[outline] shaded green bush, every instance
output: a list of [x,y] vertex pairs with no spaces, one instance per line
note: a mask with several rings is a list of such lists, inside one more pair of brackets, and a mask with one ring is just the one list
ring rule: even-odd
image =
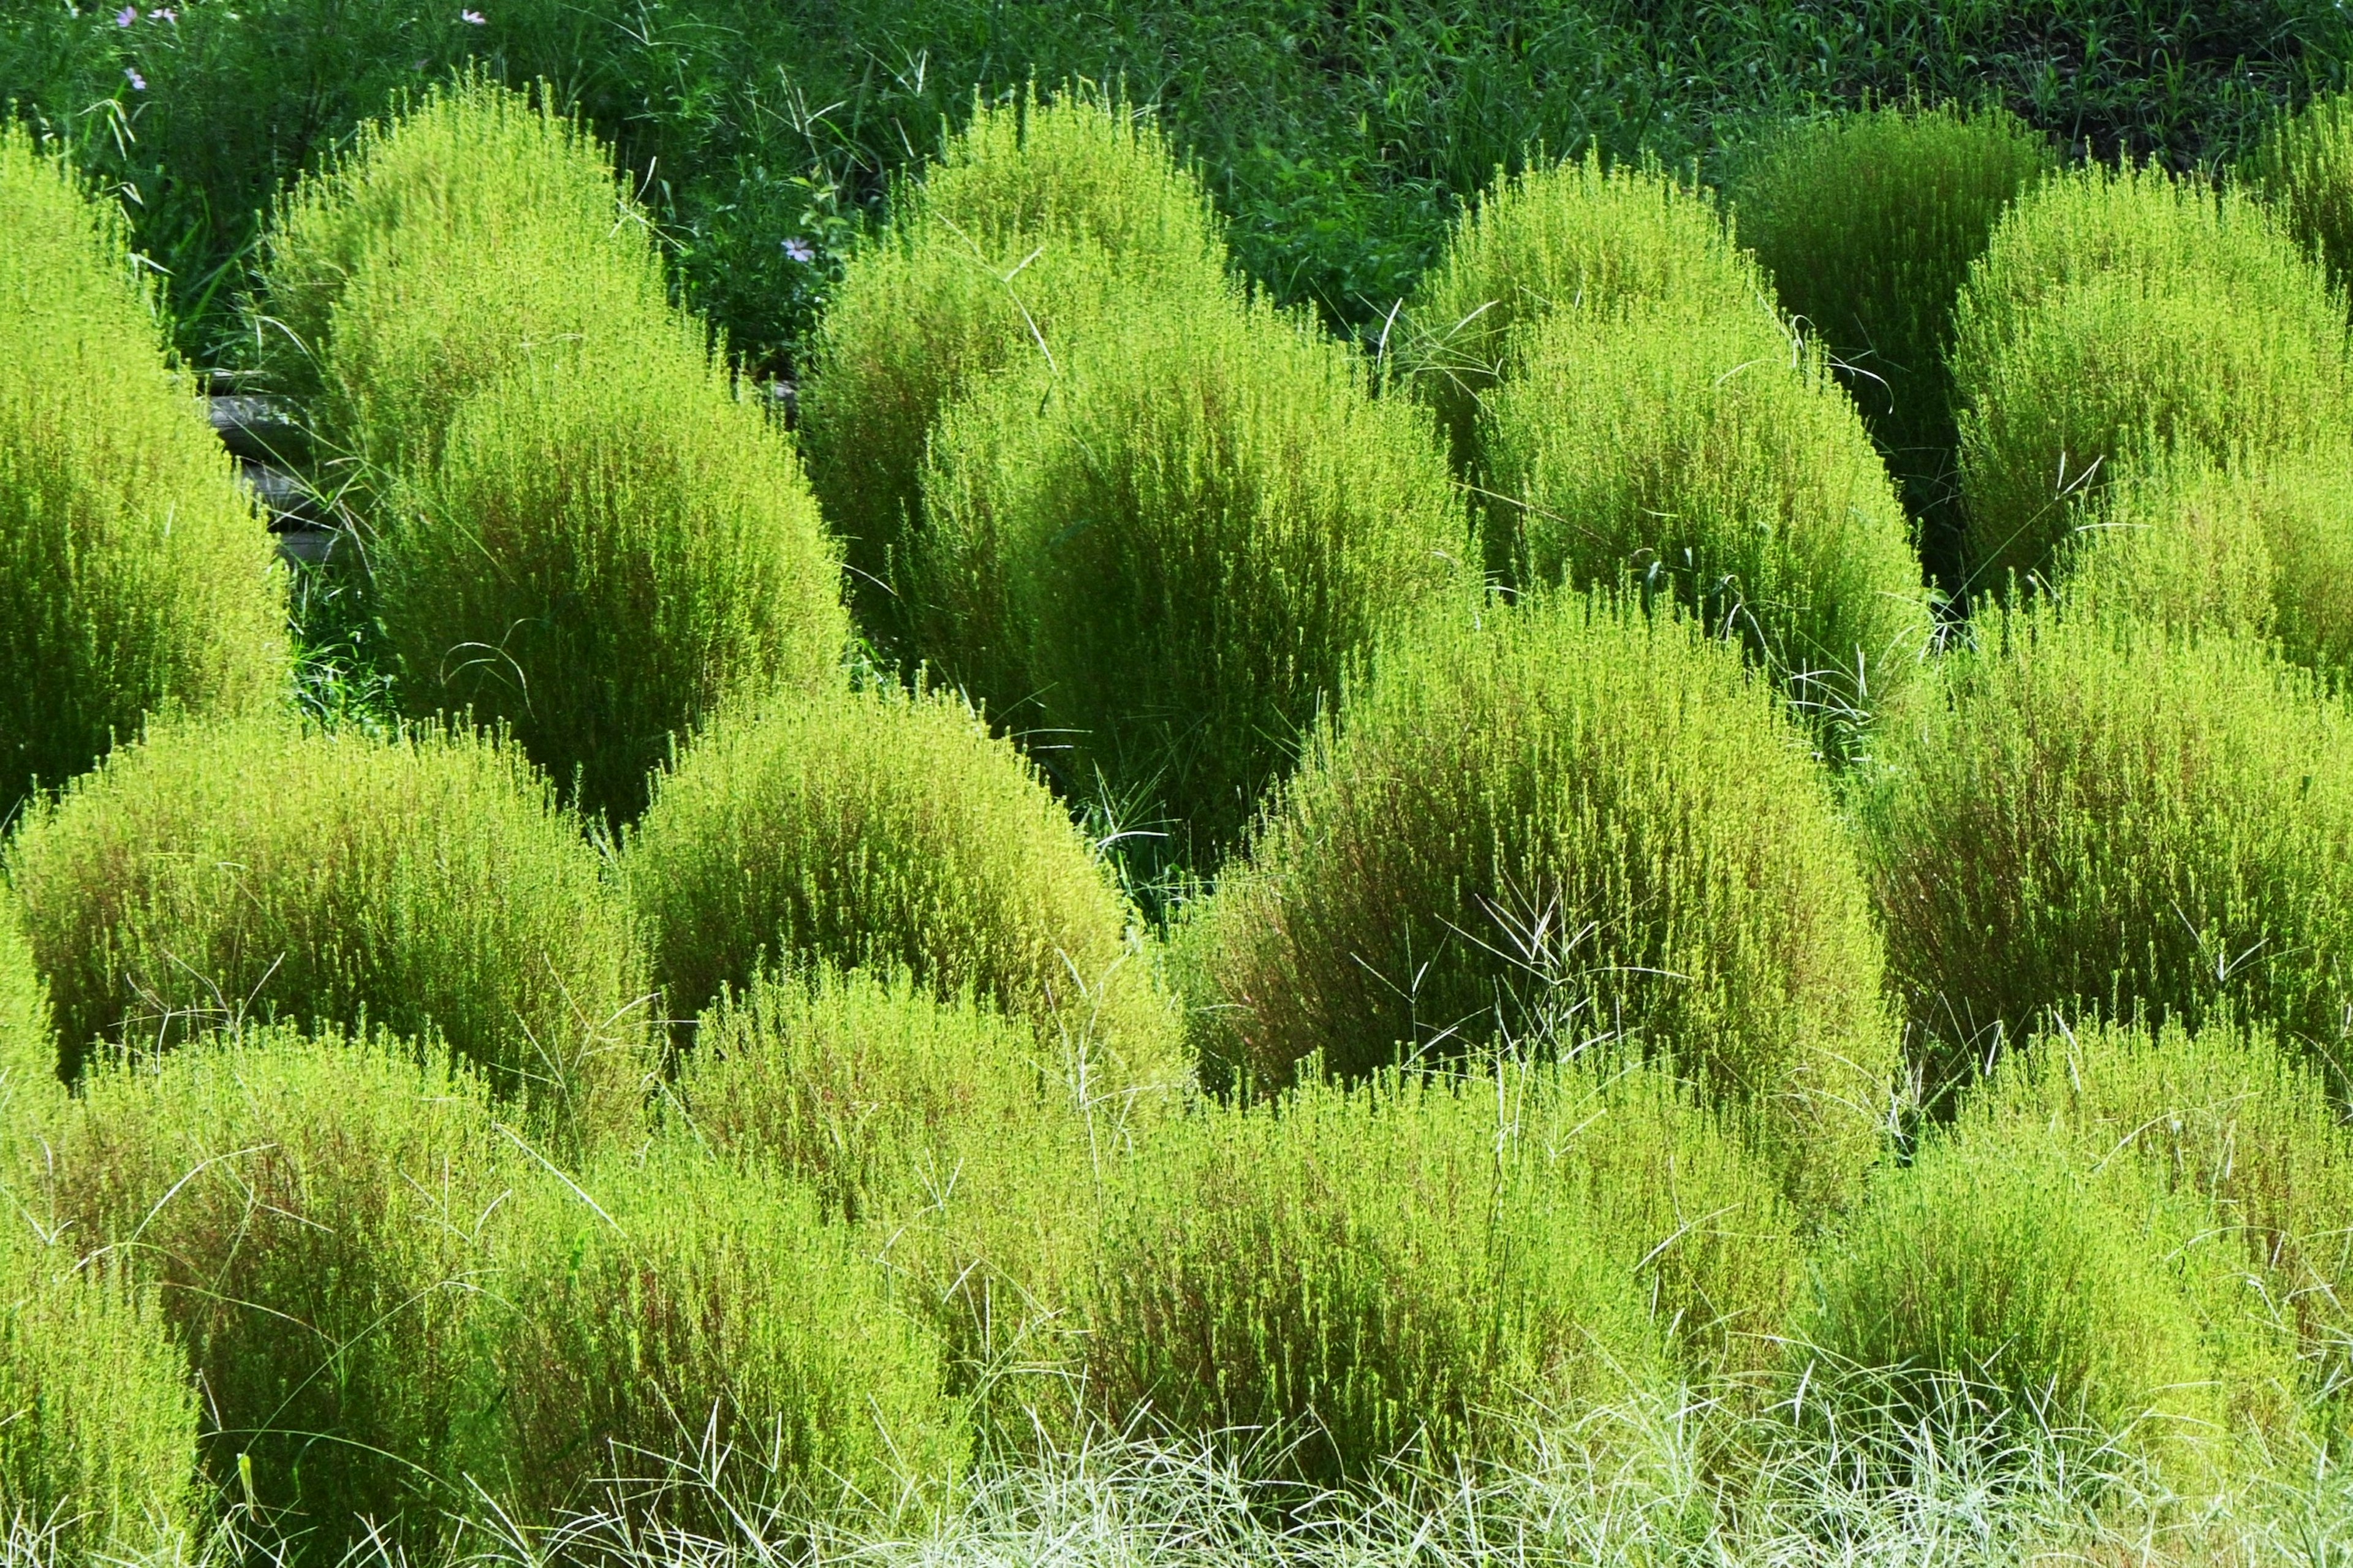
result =
[[413,715],[460,712],[501,724],[583,808],[626,820],[644,806],[647,776],[670,745],[733,696],[786,685],[815,689],[836,680],[848,634],[837,562],[788,442],[741,393],[702,324],[670,307],[655,244],[597,146],[575,128],[516,95],[469,77],[361,142],[285,203],[272,247],[273,307],[307,326],[318,343],[323,418],[361,465],[356,479],[377,534],[368,553],[374,607],[400,669],[399,700]]
[[1884,1172],[1850,1227],[1831,1243],[1814,1310],[1792,1342],[1793,1375],[1803,1375],[1815,1417],[1862,1429],[1933,1422],[1957,1397],[1985,1401],[2026,1442],[2045,1436],[2065,1447],[2116,1450],[2159,1463],[2175,1485],[2198,1485],[2227,1464],[2228,1438],[2250,1429],[2277,1436],[2295,1430],[2291,1345],[2266,1322],[2236,1245],[2195,1195],[2168,1194],[2132,1162],[2079,1161],[2038,1128],[2020,1126],[1933,1136],[1909,1168]]
[[2056,164],[2048,139],[2000,108],[1975,112],[1912,103],[1799,122],[1750,154],[1731,185],[1739,234],[1774,281],[1781,306],[1819,334],[1924,527],[1923,552],[1940,581],[1958,582],[1955,397],[1947,364],[1954,307],[1969,270],[2007,206]]
[[1932,1088],[1960,1080],[2005,1037],[2022,1037],[2048,1009],[2200,1024],[2223,1005],[2330,1059],[2344,1041],[2353,984],[2353,726],[2312,678],[2256,644],[2224,637],[2176,637],[2132,623],[2056,616],[2046,610],[1982,618],[1976,647],[1948,656],[1945,694],[1890,738],[1886,767],[1862,802],[1873,880],[1888,942],[1890,980],[1909,1010]]
[[158,708],[225,714],[266,706],[280,695],[288,669],[283,586],[271,542],[187,382],[166,359],[152,290],[132,267],[119,210],[83,193],[74,177],[14,130],[0,130],[0,216],[10,239],[0,254],[0,820],[37,784],[54,787],[82,773]]
[[52,1202],[70,1233],[152,1282],[206,1392],[206,1456],[216,1484],[251,1499],[300,1541],[307,1560],[334,1563],[372,1520],[390,1540],[421,1547],[437,1540],[463,1493],[451,1489],[454,1429],[471,1354],[466,1322],[488,1280],[489,1247],[521,1157],[499,1131],[486,1087],[436,1049],[268,1027],[94,1070],[57,1137]]
[[1004,376],[944,416],[923,479],[929,539],[905,584],[923,652],[1018,731],[1066,785],[1135,836],[1126,849],[1145,865],[1207,867],[1240,837],[1345,672],[1426,605],[1468,592],[1474,579],[1467,529],[1440,456],[1409,404],[1369,397],[1359,357],[1308,323],[1256,306],[1124,318],[1033,376]]
[[952,695],[907,695],[893,689],[732,714],[712,726],[658,782],[653,807],[626,839],[623,876],[646,932],[671,1017],[688,1019],[728,988],[744,989],[766,964],[902,967],[935,996],[972,995],[1029,1023],[1050,1047],[1100,1052],[1124,1079],[1150,1074],[1168,1052],[1174,1025],[1140,941],[1138,918],[1106,866],[1024,760]]
[[1739,657],[1673,614],[1651,617],[1604,597],[1566,594],[1493,613],[1475,635],[1447,626],[1395,653],[1375,680],[1356,690],[1237,868],[1177,939],[1208,1066],[1278,1088],[1313,1056],[1344,1077],[1504,1038],[1527,1048],[1567,1048],[1610,1037],[1669,1057],[1719,1103],[1746,1105],[1789,1191],[1809,1200],[1841,1192],[1874,1154],[1896,1062],[1896,1038],[1879,995],[1883,958],[1863,879],[1821,769],[1768,689],[1743,673]]
[[1741,319],[1768,314],[1772,291],[1750,258],[1736,250],[1711,196],[1676,180],[1653,163],[1608,165],[1597,152],[1503,179],[1461,219],[1446,255],[1421,281],[1404,314],[1396,343],[1401,367],[1448,431],[1457,468],[1471,468],[1478,453],[1478,416],[1484,394],[1515,371],[1526,341],[1522,329],[1559,309],[1608,314],[1636,300],[1679,302],[1695,315]]
[[2237,175],[2269,202],[2289,233],[2327,268],[2333,282],[2340,290],[2353,283],[2353,102],[2344,91],[2317,94],[2295,115],[2284,115],[2240,163]]
[[80,1262],[62,1244],[44,1242],[14,1217],[0,1248],[0,1282],[8,1309],[0,1317],[0,1523],[16,1542],[46,1537],[44,1559],[70,1563],[125,1559],[182,1562],[194,1557],[203,1522],[197,1476],[197,1402],[185,1355],[166,1331],[152,1290],[132,1285],[117,1261]]
[[58,1080],[60,1064],[46,981],[39,973],[23,927],[22,911],[14,896],[0,889],[0,1078],[9,1098],[41,1089]]
[[2223,1021],[2194,1033],[2173,1022],[2155,1030],[2107,1025],[2044,1033],[2026,1049],[2012,1054],[1967,1101],[1962,1119],[1969,1129],[2042,1128],[2069,1143],[2091,1163],[2128,1154],[2157,1184],[2212,1205],[2221,1226],[2245,1245],[2246,1266],[2264,1280],[2270,1309],[2295,1329],[2307,1363],[2306,1386],[2323,1395],[2341,1394],[2348,1384],[2348,1352],[2353,1350],[2353,1306],[2346,1300],[2353,1277],[2353,1145],[2319,1070],[2281,1050],[2268,1031],[2242,1029]]
[[518,752],[470,735],[429,730],[390,742],[353,731],[325,734],[288,721],[159,730],[27,816],[10,850],[9,873],[25,903],[34,952],[48,975],[69,1079],[100,1039],[164,1047],[216,1027],[269,1016],[439,1037],[504,1094],[527,1100],[549,1129],[579,1135],[636,1122],[648,1067],[642,964],[623,904],[603,885],[597,854]]
[[1957,310],[1951,374],[1967,407],[1959,420],[1968,565],[1973,584],[2001,590],[2009,576],[2047,573],[2053,550],[2076,526],[2078,507],[2117,470],[2172,457],[2229,464],[2342,438],[2346,426],[2345,304],[2269,215],[2242,193],[2153,169],[2088,167],[2045,181],[2010,210],[1973,269]]
[[1499,1146],[1498,1100],[1491,1085],[1463,1089],[1411,1079],[1351,1093],[1309,1084],[1269,1106],[1208,1107],[1147,1139],[1110,1197],[1089,1353],[1092,1393],[1114,1422],[1144,1408],[1170,1427],[1247,1453],[1274,1432],[1272,1470],[1324,1485],[1368,1478],[1385,1460],[1418,1448],[1438,1462],[1500,1456],[1518,1409],[1567,1417],[1667,1384],[1672,1364],[1630,1277],[1570,1205],[1556,1200],[1525,1143]]
[[984,379],[1042,353],[1050,360],[1111,315],[1156,309],[1217,307],[1227,294],[1221,226],[1196,174],[1179,167],[1153,120],[1120,100],[1072,89],[1041,103],[1031,91],[1004,106],[976,101],[970,120],[920,179],[898,187],[890,229],[849,258],[825,313],[800,404],[803,448],[828,522],[842,536],[863,623],[891,642],[908,630],[898,578],[924,534],[921,477],[926,446],[941,411]]
[[1493,526],[1503,532],[1521,582],[1585,585],[1630,581],[1691,606],[1710,631],[1739,637],[1841,752],[1922,661],[1932,629],[1909,525],[1882,461],[1821,356],[1757,311],[1694,313],[1685,302],[1633,300],[1611,315],[1563,310],[1526,331],[1517,373],[1489,394],[1479,424]]
[[895,1502],[902,1488],[926,1489],[954,1478],[968,1442],[961,1407],[944,1394],[938,1346],[931,1334],[895,1307],[851,1230],[825,1225],[813,1190],[660,1142],[584,1172],[577,1184],[548,1178],[529,1192],[503,1237],[498,1299],[479,1315],[480,1383],[470,1402],[469,1472],[512,1517],[527,1525],[548,1525],[567,1509],[609,1507],[727,1537],[727,1487],[702,1484],[720,1468],[765,1492],[759,1503],[801,1510]]

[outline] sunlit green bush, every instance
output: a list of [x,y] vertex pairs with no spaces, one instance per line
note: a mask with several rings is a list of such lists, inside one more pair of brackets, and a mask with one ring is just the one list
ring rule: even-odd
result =
[[1053,373],[1002,378],[943,417],[923,480],[929,536],[913,571],[900,576],[923,655],[987,703],[992,719],[1030,734],[1030,748],[1073,794],[1091,800],[1133,835],[1131,857],[1204,868],[1238,838],[1352,663],[1365,660],[1423,605],[1468,592],[1476,576],[1461,509],[1420,416],[1404,402],[1369,397],[1357,355],[1306,321],[1255,306],[1125,319],[1066,353]]
[[195,1362],[206,1401],[206,1453],[215,1482],[280,1515],[308,1561],[335,1563],[373,1520],[390,1540],[419,1548],[441,1538],[446,1510],[467,1500],[451,1467],[453,1431],[471,1354],[466,1322],[491,1280],[488,1239],[501,1223],[515,1170],[533,1166],[500,1131],[485,1085],[437,1049],[259,1027],[169,1054],[108,1064],[93,1071],[55,1139],[53,1202],[69,1232],[160,1288],[163,1310]]
[[155,732],[26,817],[9,852],[9,875],[24,900],[34,950],[49,978],[69,1078],[100,1039],[149,1049],[252,1018],[437,1034],[504,1094],[528,1101],[548,1131],[578,1137],[636,1121],[648,1070],[643,968],[624,905],[603,883],[597,854],[516,751],[469,734],[429,731],[388,742],[353,730],[330,734],[277,721],[226,728],[183,725]]
[[2049,179],[2013,206],[1973,269],[1957,312],[1951,374],[1967,407],[1959,422],[1968,567],[1974,584],[2002,591],[2010,576],[2048,573],[2053,551],[2078,524],[2082,504],[2119,471],[2161,460],[2208,459],[2226,466],[2344,438],[2347,389],[2344,301],[2266,212],[2242,193],[2153,169],[2090,167]]
[[2353,282],[2353,100],[2341,91],[2320,93],[2294,116],[2284,116],[2242,163],[2237,174],[2271,205],[2289,232],[2324,264],[2339,289]]
[[1932,1088],[1964,1079],[2001,1041],[2032,1030],[2046,1008],[2198,1025],[2224,1005],[2327,1058],[2342,1047],[2353,989],[2353,724],[2311,677],[2251,641],[2042,611],[1981,617],[1976,647],[1947,657],[1946,692],[1888,740],[1885,767],[1862,802],[1893,984],[1907,1007]]
[[1014,747],[995,736],[955,696],[864,692],[729,715],[684,752],[658,784],[654,806],[625,842],[624,878],[644,926],[670,1016],[684,1021],[729,987],[745,988],[765,965],[822,963],[905,970],[935,996],[969,995],[1025,1021],[1056,1051],[1085,1048],[1123,1078],[1146,1074],[1167,1055],[1173,1021],[1138,935],[1139,920],[1106,866]]
[[1289,1081],[1310,1058],[1349,1078],[1403,1058],[1440,1058],[1500,1038],[1555,1051],[1614,1037],[1670,1058],[1721,1104],[1746,1106],[1791,1194],[1810,1200],[1843,1191],[1875,1153],[1896,1062],[1896,1039],[1880,996],[1882,954],[1862,873],[1823,772],[1769,689],[1685,619],[1569,593],[1490,614],[1476,634],[1446,624],[1394,654],[1374,681],[1355,690],[1240,865],[1176,939],[1208,1063],[1271,1089]]
[[10,1100],[29,1090],[38,1091],[57,1080],[60,1065],[47,984],[37,968],[23,928],[22,911],[14,896],[0,889],[0,1079]]
[[158,708],[227,714],[268,705],[280,695],[288,668],[283,585],[269,534],[206,421],[194,386],[168,363],[151,289],[132,267],[119,209],[84,193],[72,174],[13,130],[0,131],[0,216],[9,238],[0,252],[0,818],[37,784],[54,787],[82,773]]
[[1921,664],[1932,630],[1910,528],[1884,466],[1823,358],[1758,311],[1696,313],[1683,302],[1635,300],[1612,314],[1562,311],[1528,330],[1516,373],[1489,394],[1479,423],[1493,523],[1507,532],[1517,577],[1533,584],[1630,584],[1689,605],[1710,630],[1739,638],[1841,751]]

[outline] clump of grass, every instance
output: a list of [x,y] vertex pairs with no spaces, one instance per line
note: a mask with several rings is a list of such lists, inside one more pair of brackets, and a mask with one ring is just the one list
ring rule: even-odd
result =
[[1139,1409],[1176,1431],[1261,1448],[1269,1473],[1321,1485],[1362,1481],[1411,1449],[1449,1463],[1506,1448],[1510,1408],[1531,1399],[1571,1415],[1666,1383],[1671,1361],[1626,1272],[1569,1205],[1555,1200],[1523,1145],[1500,1145],[1496,1102],[1485,1090],[1402,1079],[1351,1093],[1308,1084],[1272,1105],[1213,1108],[1161,1129],[1124,1172],[1109,1204],[1089,1343],[1092,1392],[1115,1421]]
[[2292,237],[2326,267],[2339,290],[2353,283],[2353,99],[2342,91],[2319,93],[2294,115],[2283,114],[2237,167],[2238,177],[2270,204]]
[[1971,267],[2009,205],[2055,166],[2049,139],[2004,110],[1904,104],[1797,122],[1746,155],[1731,185],[1739,234],[1774,281],[1781,306],[1818,334],[1922,525],[1924,555],[1933,576],[1950,586],[1959,583],[1954,391],[1947,364],[1954,307]]
[[1522,583],[1634,584],[1690,606],[1709,630],[1738,637],[1842,752],[1859,744],[1857,732],[1921,663],[1932,629],[1910,529],[1883,465],[1821,355],[1757,311],[1694,312],[1684,301],[1631,300],[1614,312],[1560,311],[1528,331],[1514,374],[1489,394],[1479,423],[1494,525],[1510,542],[1488,553],[1512,560]]
[[9,850],[8,873],[25,903],[34,952],[48,976],[69,1080],[101,1039],[140,1048],[169,1047],[214,1028],[271,1017],[438,1037],[504,1095],[527,1100],[548,1131],[580,1137],[637,1122],[648,1068],[642,963],[624,904],[603,883],[597,853],[516,750],[469,733],[428,729],[392,741],[276,721],[160,728],[26,818]]
[[2152,168],[2084,168],[2043,182],[2011,209],[1974,268],[1957,310],[1951,374],[1968,407],[1961,417],[1961,459],[1971,583],[1990,589],[2048,572],[2054,549],[2076,527],[2079,505],[2121,468],[2200,458],[2225,466],[2343,438],[2346,388],[2345,301],[2267,213],[2242,192]]
[[0,1078],[1,1092],[11,1098],[37,1093],[58,1079],[60,1062],[52,1020],[47,984],[37,967],[23,926],[22,910],[14,895],[0,889]]
[[2201,1198],[2168,1192],[2132,1163],[2073,1159],[2063,1142],[2030,1125],[1987,1125],[1932,1136],[1911,1166],[1883,1173],[1851,1226],[1831,1245],[1815,1308],[1792,1344],[1793,1375],[1802,1374],[1818,1421],[1910,1426],[1937,1416],[1955,1397],[1983,1401],[2024,1437],[2044,1433],[2090,1451],[2117,1450],[2168,1468],[2179,1486],[2210,1486],[2226,1468],[2234,1433],[2292,1435],[2298,1420],[2291,1352],[2244,1287],[2244,1258]]
[[353,478],[376,532],[369,554],[375,609],[399,667],[398,698],[412,716],[462,713],[501,723],[584,809],[624,821],[644,807],[648,775],[671,742],[737,695],[835,683],[848,637],[838,565],[790,445],[740,390],[702,323],[670,306],[659,254],[598,146],[543,106],[470,76],[382,128],[289,198],[281,211],[269,270],[288,314],[314,325],[324,420],[361,466]]
[[185,1562],[195,1554],[204,1526],[197,1482],[197,1401],[185,1353],[167,1332],[153,1290],[132,1283],[119,1260],[80,1261],[64,1239],[39,1236],[13,1215],[0,1247],[0,1279],[9,1306],[0,1327],[0,1514],[5,1518],[11,1560],[48,1563],[121,1561]]
[[944,1394],[937,1341],[897,1307],[850,1230],[824,1224],[813,1189],[662,1142],[647,1152],[614,1158],[570,1180],[544,1179],[528,1192],[501,1240],[498,1300],[478,1314],[480,1383],[469,1397],[468,1472],[509,1518],[532,1528],[559,1523],[567,1511],[611,1500],[633,1515],[725,1530],[730,1500],[691,1482],[699,1456],[731,1454],[782,1492],[797,1517],[890,1506],[903,1490],[928,1493],[958,1473],[969,1441],[962,1407]]
[[1474,578],[1468,533],[1440,456],[1409,405],[1369,397],[1360,359],[1306,321],[1255,305],[1185,313],[1141,312],[1071,348],[1052,372],[1001,378],[943,417],[923,479],[929,539],[907,582],[921,648],[1016,729],[1067,787],[1139,835],[1127,852],[1146,867],[1205,868],[1237,840],[1345,674],[1426,605],[1465,595]]
[[1090,1040],[1131,1080],[1166,1055],[1174,1026],[1140,939],[1140,922],[1112,872],[1024,760],[951,694],[909,695],[892,689],[730,714],[684,752],[658,783],[653,807],[626,839],[623,877],[645,930],[671,1016],[689,1018],[729,988],[743,989],[768,964],[902,967],[935,996],[968,995],[1026,1022],[1048,1043]]
[[1103,321],[1135,310],[1215,308],[1227,297],[1222,228],[1196,174],[1178,166],[1154,121],[1120,100],[1073,89],[1041,102],[1032,89],[1010,104],[975,103],[971,119],[921,179],[900,185],[889,230],[849,259],[824,317],[800,405],[804,449],[828,520],[843,538],[863,624],[888,643],[902,640],[908,627],[898,578],[926,532],[921,478],[926,446],[942,410],[996,373],[1039,355],[1050,361]]
[[1444,257],[1419,285],[1392,341],[1402,370],[1447,429],[1457,468],[1473,470],[1479,449],[1479,412],[1487,391],[1514,374],[1526,342],[1524,328],[1557,310],[1608,314],[1636,300],[1680,302],[1696,316],[1753,317],[1769,312],[1770,288],[1749,258],[1736,249],[1712,197],[1651,163],[1609,165],[1595,152],[1504,177],[1462,217]]
[[383,1037],[305,1037],[280,1026],[211,1040],[164,1057],[126,1057],[93,1071],[56,1135],[48,1197],[66,1233],[159,1289],[163,1312],[193,1358],[206,1404],[206,1457],[216,1483],[246,1500],[310,1561],[334,1562],[374,1530],[419,1549],[439,1539],[453,1493],[452,1445],[470,1356],[466,1323],[488,1281],[489,1247],[522,1157],[498,1127],[485,1084],[440,1052]]
[[0,131],[0,203],[11,238],[0,261],[0,820],[37,785],[57,786],[82,773],[159,708],[226,714],[268,706],[281,694],[289,668],[283,582],[269,539],[185,379],[167,358],[152,288],[133,268],[119,209],[87,194],[73,174],[16,130]]
[[1843,1191],[1876,1153],[1898,1047],[1879,995],[1883,959],[1860,867],[1821,770],[1770,689],[1745,674],[1739,656],[1673,613],[1653,616],[1606,596],[1561,594],[1492,613],[1475,634],[1446,625],[1393,652],[1374,680],[1354,690],[1249,851],[1177,938],[1209,1068],[1279,1088],[1312,1058],[1350,1079],[1396,1061],[1441,1058],[1502,1037],[1549,1051],[1610,1037],[1669,1058],[1719,1104],[1746,1106],[1790,1194],[1809,1202]]
[[2200,1025],[2224,1005],[2327,1059],[2341,1047],[2347,1019],[2348,855],[2353,736],[2341,706],[2311,677],[2258,645],[2221,636],[2168,637],[2157,627],[2039,610],[1983,618],[1975,647],[1948,657],[1944,695],[1893,736],[1883,772],[1861,801],[1894,987],[1909,1011],[1930,1093],[1948,1088],[2037,1023],[2045,1010]]

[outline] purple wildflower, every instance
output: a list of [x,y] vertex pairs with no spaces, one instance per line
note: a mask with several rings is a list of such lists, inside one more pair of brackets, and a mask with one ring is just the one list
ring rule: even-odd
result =
[[787,258],[795,263],[807,264],[815,260],[816,251],[814,247],[807,238],[797,237],[785,239],[782,246]]
[[481,12],[471,9],[462,9],[460,15],[460,20],[468,25],[480,26],[485,25],[486,17]]
[[176,10],[169,7],[161,7],[150,12],[150,19],[176,25],[177,17]]
[[126,67],[124,74],[133,90],[142,92],[147,89],[147,81],[135,67]]
[[138,20],[139,13],[134,6],[126,6],[116,14],[114,20],[117,26],[122,28],[129,28]]

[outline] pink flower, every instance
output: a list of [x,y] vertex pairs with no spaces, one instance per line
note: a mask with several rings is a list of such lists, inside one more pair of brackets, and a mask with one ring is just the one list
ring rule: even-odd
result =
[[138,20],[139,13],[134,6],[127,6],[116,14],[114,20],[117,27],[127,28],[131,26]]
[[133,90],[143,91],[147,89],[147,81],[135,68],[126,66],[124,74]]
[[482,13],[470,9],[463,9],[460,14],[460,20],[468,25],[480,26],[485,25],[486,17]]

